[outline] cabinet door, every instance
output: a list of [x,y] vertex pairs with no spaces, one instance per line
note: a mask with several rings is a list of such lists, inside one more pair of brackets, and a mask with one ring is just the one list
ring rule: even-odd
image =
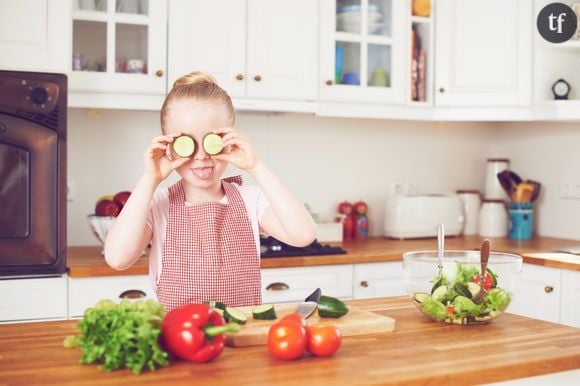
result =
[[321,288],[322,292],[327,295],[342,298],[352,298],[352,284],[353,274],[352,265],[326,265],[328,266],[308,267],[274,268],[268,269],[262,269],[261,274],[263,303],[272,303],[295,302],[302,301],[317,288]]
[[106,276],[100,277],[78,278],[69,277],[69,318],[81,317],[86,309],[93,306],[99,301],[103,299],[110,299],[117,302],[123,299],[136,300],[151,299],[155,300],[156,296],[151,286],[148,275],[129,275],[125,276]]
[[320,97],[321,101],[390,102],[403,102],[403,82],[406,77],[403,65],[404,55],[405,28],[407,17],[405,1],[389,0],[321,0],[320,51]]
[[168,49],[169,87],[181,75],[197,70],[209,73],[215,77],[219,85],[227,91],[231,97],[245,97],[246,27],[246,0],[231,1],[227,0],[172,0],[169,4],[169,11],[170,15]]
[[531,30],[534,19],[532,15],[532,0],[490,0],[483,3],[476,0],[446,0],[437,2],[436,23],[436,105],[443,106],[521,106],[531,104],[531,79],[532,73],[531,58],[532,36]]
[[33,279],[14,279],[0,280],[0,322],[30,320],[63,319],[67,318],[67,279],[65,275],[61,277],[35,278]]
[[21,0],[17,1],[0,1],[0,67],[6,69],[36,71],[49,71],[66,72],[67,50],[68,23],[70,12],[70,3],[66,1],[32,0]]
[[560,306],[561,306],[560,317],[561,315],[560,323],[580,328],[580,272],[567,270],[562,270],[562,290]]
[[559,322],[561,289],[560,291],[561,271],[557,269],[528,264],[523,264],[522,272],[517,279],[512,301],[506,312],[557,323]]
[[317,96],[318,43],[316,38],[318,34],[318,2],[311,0],[297,0],[290,2],[283,0],[248,0],[247,19],[247,98],[302,100],[315,100]]
[[391,296],[399,296],[407,294],[404,281],[403,272],[403,267],[401,262],[387,262],[383,263],[354,264],[354,298],[369,298]]

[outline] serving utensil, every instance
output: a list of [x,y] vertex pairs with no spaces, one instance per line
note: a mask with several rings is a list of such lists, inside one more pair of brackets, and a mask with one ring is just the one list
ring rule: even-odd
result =
[[438,228],[437,236],[438,248],[437,252],[438,254],[438,278],[437,283],[436,285],[441,283],[442,277],[443,266],[444,244],[444,238],[445,236],[444,227],[443,223],[439,223]]
[[485,277],[489,258],[490,250],[490,239],[485,239],[481,245],[480,256],[481,269],[480,280],[480,289],[478,293],[472,298],[475,303],[480,303],[483,299],[487,292],[485,291],[484,286]]

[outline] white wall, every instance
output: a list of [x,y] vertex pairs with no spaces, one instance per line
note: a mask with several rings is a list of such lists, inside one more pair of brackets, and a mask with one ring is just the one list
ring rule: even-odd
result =
[[493,144],[494,152],[510,158],[511,169],[517,173],[523,178],[537,180],[543,184],[541,194],[535,206],[535,230],[540,235],[580,240],[580,200],[565,199],[561,197],[561,184],[565,181],[574,182],[580,184],[580,123],[529,122],[507,123],[497,123],[497,136]]
[[[237,116],[238,127],[252,139],[257,150],[266,163],[282,178],[296,195],[324,218],[330,218],[341,200],[364,200],[368,202],[371,234],[380,235],[382,230],[384,196],[388,193],[393,181],[416,183],[419,193],[438,193],[453,192],[459,188],[483,189],[486,158],[491,155],[495,123],[448,123],[319,118],[309,115],[288,114],[284,115],[242,113]],[[69,181],[74,181],[76,188],[76,199],[68,205],[68,245],[93,245],[98,243],[89,229],[85,215],[93,212],[96,198],[123,190],[131,190],[142,172],[143,153],[150,140],[159,133],[159,113],[128,111],[103,110],[98,118],[89,119],[83,109],[69,109]]]

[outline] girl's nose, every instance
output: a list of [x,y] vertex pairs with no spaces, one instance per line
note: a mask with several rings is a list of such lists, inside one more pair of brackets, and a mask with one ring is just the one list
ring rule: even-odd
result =
[[211,155],[207,154],[203,148],[203,146],[197,146],[196,151],[195,149],[194,157],[192,157],[196,160],[204,160],[209,158],[210,156]]

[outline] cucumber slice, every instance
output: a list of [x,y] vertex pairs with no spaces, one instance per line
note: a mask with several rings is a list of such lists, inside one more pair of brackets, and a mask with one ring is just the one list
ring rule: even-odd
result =
[[431,299],[431,296],[429,294],[422,292],[418,292],[414,294],[413,298],[417,303],[422,304],[425,300],[430,299]]
[[256,320],[274,320],[277,318],[275,310],[274,305],[268,304],[264,304],[266,305],[261,305],[256,307],[252,309],[253,318]]
[[208,301],[204,303],[206,303],[212,308],[218,310],[225,310],[226,306],[225,303],[217,301]]
[[230,307],[226,307],[226,308],[224,312],[224,316],[230,321],[238,324],[243,325],[247,322],[247,315],[243,312],[235,308]]
[[203,147],[205,152],[210,155],[215,155],[219,153],[223,150],[222,139],[218,134],[213,133],[209,133],[204,136],[203,141]]
[[349,310],[348,306],[345,303],[338,299],[330,296],[321,295],[318,304],[318,315],[321,317],[327,317],[338,318],[343,316],[347,314]]
[[480,290],[480,286],[476,283],[472,282],[468,282],[467,284],[467,288],[468,288],[471,295],[469,298],[471,298],[477,294],[478,294]]
[[172,146],[175,153],[180,157],[185,158],[189,157],[194,154],[195,148],[195,143],[192,137],[186,135],[182,135],[174,139]]
[[433,300],[441,302],[445,297],[447,295],[448,289],[446,285],[441,285],[434,290],[431,296]]
[[455,291],[459,294],[464,296],[469,299],[471,299],[473,295],[472,294],[467,284],[459,282],[456,282],[453,287]]

